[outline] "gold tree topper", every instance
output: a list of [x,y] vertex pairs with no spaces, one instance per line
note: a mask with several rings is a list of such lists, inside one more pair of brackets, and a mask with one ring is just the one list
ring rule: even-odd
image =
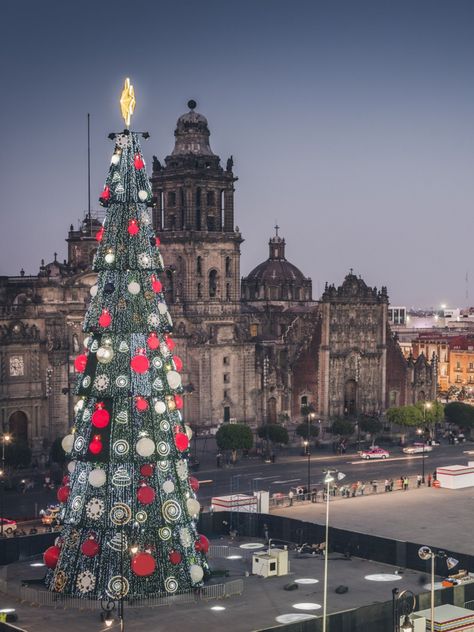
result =
[[121,95],[120,102],[122,116],[125,122],[127,129],[130,125],[131,117],[134,111],[136,102],[135,97],[133,85],[131,85],[129,78],[125,78],[124,87]]

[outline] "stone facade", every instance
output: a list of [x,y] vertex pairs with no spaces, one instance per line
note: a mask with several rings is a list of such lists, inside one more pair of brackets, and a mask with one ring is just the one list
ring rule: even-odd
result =
[[[163,163],[154,156],[151,179],[154,196],[153,223],[161,242],[166,269],[162,279],[173,322],[177,353],[183,358],[183,382],[187,391],[184,414],[188,423],[207,426],[236,419],[256,426],[266,419],[271,422],[299,419],[302,404],[311,404],[321,419],[342,415],[380,413],[389,405],[409,403],[435,397],[437,360],[404,358],[397,341],[391,334],[387,319],[388,291],[369,287],[351,272],[340,287],[328,286],[319,302],[312,299],[311,280],[285,258],[285,239],[277,233],[269,239],[269,257],[242,279],[240,275],[240,250],[243,239],[234,219],[234,189],[236,180],[231,156],[224,167],[210,147],[208,121],[195,111],[196,103],[189,102],[190,111],[178,119],[173,150]],[[38,276],[0,277],[0,357],[1,361],[0,422],[3,429],[9,428],[18,438],[29,442],[39,456],[54,439],[65,434],[72,420],[74,374],[73,361],[82,346],[82,321],[95,277],[90,268],[96,247],[95,235],[103,218],[88,213],[78,230],[68,231],[68,261],[42,264]]]

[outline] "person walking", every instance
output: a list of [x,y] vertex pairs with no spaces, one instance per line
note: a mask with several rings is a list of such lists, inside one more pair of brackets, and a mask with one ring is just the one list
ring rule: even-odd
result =
[[[377,480],[372,480],[371,483],[372,487],[372,491],[375,495],[377,492],[378,483]],[[384,490],[387,491],[387,489]]]
[[357,482],[353,482],[351,486],[351,496],[353,497],[357,496],[356,495],[358,484]]
[[409,480],[408,476],[405,476],[403,480],[403,487],[404,491],[407,491],[409,486]]
[[428,487],[431,487],[432,483],[432,477],[431,473],[430,473],[427,478],[427,483]]
[[385,492],[389,492],[390,490],[390,483],[389,479],[385,479]]
[[390,492],[393,491],[394,483],[394,481],[392,477],[389,482],[389,490]]
[[216,454],[216,467],[219,468],[221,467],[221,460],[222,456],[220,452]]
[[311,492],[311,501],[312,503],[316,503],[317,501],[317,488],[314,487]]
[[360,486],[360,493],[363,497],[365,490],[366,486],[365,482],[362,482]]
[[289,506],[291,507],[293,504],[294,497],[294,493],[293,490],[290,489],[289,494],[288,492]]
[[422,479],[421,475],[417,475],[417,488],[420,488],[421,487]]

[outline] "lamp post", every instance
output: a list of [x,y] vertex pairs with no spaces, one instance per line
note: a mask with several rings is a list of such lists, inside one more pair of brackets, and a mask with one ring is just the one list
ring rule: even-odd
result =
[[0,537],[4,537],[4,496],[5,474],[5,444],[10,443],[11,439],[11,435],[8,433],[4,433],[2,436],[2,454],[0,476]]
[[460,562],[454,558],[450,557],[443,551],[434,552],[429,546],[422,546],[418,551],[418,555],[423,561],[431,560],[431,602],[430,625],[430,631],[434,632],[434,603],[435,599],[434,596],[435,590],[434,586],[435,582],[435,559],[437,558],[446,560],[446,564],[449,571]]
[[423,433],[423,429],[419,428],[418,428],[416,432],[421,437],[423,441],[422,448],[422,484],[425,484],[425,438],[422,437]]
[[[394,588],[392,591],[392,596],[393,632],[413,632],[414,626],[410,619],[409,615],[415,610],[416,604],[416,598],[413,592],[409,590],[404,590],[400,592],[398,588]],[[401,625],[400,623],[400,619],[403,615],[404,619]]]
[[325,474],[324,483],[326,487],[326,514],[325,535],[324,558],[324,572],[323,595],[323,628],[322,632],[326,632],[327,628],[327,600],[328,566],[329,545],[328,541],[329,537],[329,510],[330,488],[330,483],[334,481],[337,474],[337,481],[342,480],[346,475],[336,470],[325,470],[324,473]]
[[308,412],[307,417],[307,439],[304,443],[307,457],[307,484],[308,494],[311,494],[311,450],[310,446],[311,426],[311,422],[317,415],[313,412]]

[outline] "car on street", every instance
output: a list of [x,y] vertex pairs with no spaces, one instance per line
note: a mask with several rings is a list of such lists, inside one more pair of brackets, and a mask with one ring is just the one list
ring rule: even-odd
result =
[[360,452],[360,456],[365,459],[385,459],[390,456],[388,451],[384,449],[377,446],[373,446],[366,450]]
[[432,445],[420,443],[414,443],[413,445],[403,448],[403,453],[408,454],[417,454],[425,452],[429,452],[433,449]]
[[0,519],[0,533],[1,531],[1,527],[3,523],[3,533],[9,535],[13,533],[17,530],[17,525],[16,521],[11,520],[7,519],[3,518],[5,519]]
[[54,506],[50,506],[45,510],[40,511],[41,520],[43,525],[51,525],[56,524],[60,510],[59,504]]

